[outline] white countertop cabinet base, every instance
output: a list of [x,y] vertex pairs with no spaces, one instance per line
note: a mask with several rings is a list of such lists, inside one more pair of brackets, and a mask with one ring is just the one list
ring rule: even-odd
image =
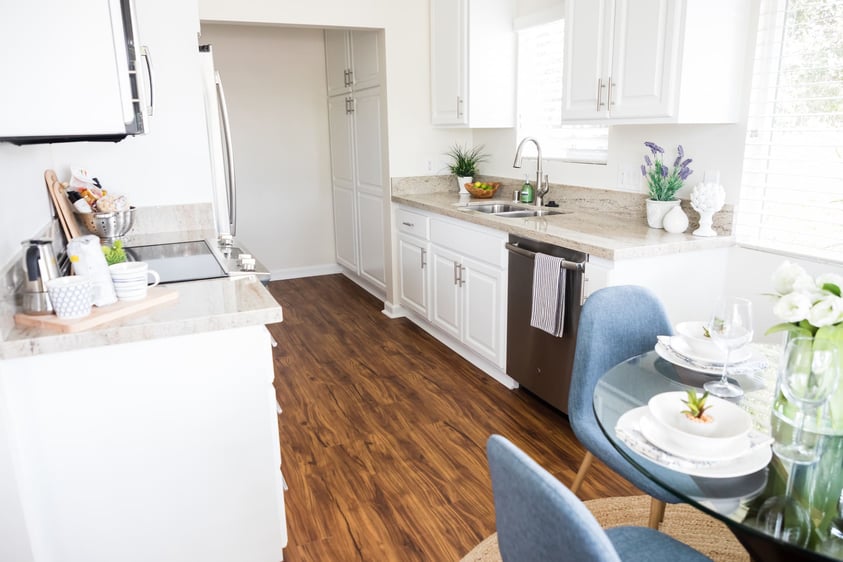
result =
[[0,540],[0,560],[23,562],[183,562],[189,560],[228,562],[233,560],[282,561],[286,537],[278,429],[270,338],[263,325],[5,360],[0,373],[0,517],[0,529],[18,528],[17,541]]

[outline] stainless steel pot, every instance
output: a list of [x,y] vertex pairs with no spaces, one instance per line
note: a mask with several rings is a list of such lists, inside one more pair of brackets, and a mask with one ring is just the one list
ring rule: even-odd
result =
[[53,307],[48,294],[46,285],[49,280],[60,276],[52,246],[52,241],[47,239],[34,239],[23,241],[23,259],[24,281],[22,287],[22,303],[23,311],[28,314],[49,314],[53,312]]

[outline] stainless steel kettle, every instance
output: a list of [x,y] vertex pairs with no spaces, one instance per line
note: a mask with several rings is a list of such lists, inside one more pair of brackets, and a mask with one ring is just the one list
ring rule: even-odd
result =
[[48,314],[53,312],[53,307],[47,291],[47,281],[60,276],[52,245],[52,241],[48,239],[32,239],[23,242],[23,264],[24,278],[22,288],[22,307],[25,314]]

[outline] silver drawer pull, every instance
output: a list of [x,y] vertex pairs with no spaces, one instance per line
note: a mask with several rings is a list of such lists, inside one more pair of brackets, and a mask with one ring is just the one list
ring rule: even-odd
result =
[[406,222],[407,221],[401,223],[403,224],[403,225],[411,228],[414,227],[414,223]]

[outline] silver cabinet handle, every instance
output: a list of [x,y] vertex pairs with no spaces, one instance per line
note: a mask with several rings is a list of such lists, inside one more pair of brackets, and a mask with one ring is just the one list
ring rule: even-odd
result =
[[409,222],[405,221],[401,223],[403,224],[403,225],[411,228],[414,227],[414,223]]
[[236,182],[234,152],[230,127],[230,123],[225,94],[221,79],[218,71],[214,71],[215,86],[218,93],[218,106],[221,117],[221,122],[224,145],[226,156],[226,195],[228,204],[229,226],[229,232],[232,236],[236,234],[237,212],[237,186]]
[[463,109],[462,111],[463,99],[459,96],[457,96],[457,116],[458,118],[463,116]]
[[152,117],[153,113],[154,103],[153,90],[154,92],[153,83],[153,75],[150,49],[146,46],[140,46],[141,57],[144,59],[146,65],[149,90],[149,103],[147,107],[147,115]]
[[613,94],[613,88],[615,85],[612,80],[611,75],[608,80],[608,90],[607,95],[608,105],[610,106],[614,105]]
[[460,275],[459,264],[456,262],[453,263],[454,271],[454,284],[458,286],[459,286],[459,279]]
[[601,106],[603,106],[602,99],[602,91],[605,86],[603,82],[602,78],[599,78],[597,88],[597,104],[596,111],[600,111]]
[[464,266],[460,265],[459,268],[460,272],[459,277],[459,284],[461,287],[465,285],[464,272],[465,270]]
[[344,75],[344,86],[347,87],[350,85],[349,82],[349,75],[348,77],[349,71],[350,70],[346,69],[343,71]]
[[347,70],[348,82],[348,86],[350,87],[354,85],[354,80],[353,71],[354,70],[351,69]]
[[420,257],[421,265],[421,269],[425,269],[426,265],[426,249],[422,248],[421,251]]

